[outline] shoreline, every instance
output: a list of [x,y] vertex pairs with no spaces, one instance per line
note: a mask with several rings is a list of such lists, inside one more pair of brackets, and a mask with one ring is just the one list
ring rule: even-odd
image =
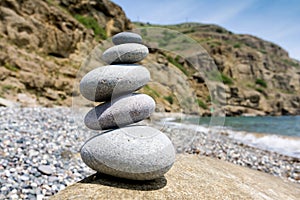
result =
[[[192,125],[192,129],[190,125],[183,124],[180,126],[172,124],[167,124],[165,123],[162,131],[170,137],[176,149],[177,153],[182,153],[197,154],[201,156],[205,156],[220,159],[226,161],[256,170],[264,172],[298,184],[300,183],[300,158],[292,156],[281,154],[277,152],[263,149],[249,145],[230,136],[230,134],[225,131],[207,131],[207,128],[195,125]],[[155,128],[160,128],[161,123],[152,123]],[[195,126],[199,128],[195,130]]]
[[[234,140],[238,140],[238,141],[250,146],[261,149],[293,157],[300,158],[300,138],[299,134],[295,135],[282,134],[278,132],[270,132],[257,132],[250,130],[244,130],[236,127],[232,127],[227,125],[222,125],[223,119],[219,120],[206,121],[210,124],[197,124],[197,120],[201,120],[201,116],[193,116],[187,115],[180,113],[155,113],[153,118],[151,118],[151,122],[157,123],[158,122],[165,125],[170,125],[174,127],[185,127],[194,130],[201,128],[203,132],[221,132],[227,135]],[[192,118],[196,121],[193,122],[186,119]],[[212,124],[211,121],[219,123],[220,124]]]
[[[11,197],[25,199],[34,199],[48,197],[55,194],[66,187],[87,177],[95,173],[84,164],[81,159],[79,153],[80,148],[88,138],[100,132],[90,130],[85,127],[81,118],[83,113],[76,115],[71,108],[39,108],[0,108],[0,132],[1,136],[0,143],[1,147],[0,152],[0,176],[1,190],[0,199],[5,199]],[[188,153],[211,157],[224,160],[274,175],[295,183],[300,183],[300,160],[290,157],[248,146],[239,141],[229,137],[224,132],[214,132],[207,134],[205,127],[200,127],[196,130],[182,127],[173,127],[169,125],[161,126],[151,119],[144,121],[138,124],[146,124],[159,129],[170,137],[176,149],[177,153]],[[52,169],[47,172],[43,171],[38,168],[42,165],[47,165]]]

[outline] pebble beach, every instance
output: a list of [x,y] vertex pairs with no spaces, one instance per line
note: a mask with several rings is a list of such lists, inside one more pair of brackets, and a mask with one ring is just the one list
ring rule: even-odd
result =
[[[97,134],[97,132],[89,130],[84,126],[81,118],[72,112],[72,108],[38,108],[0,108],[0,143],[1,147],[0,152],[0,199],[43,199],[55,194],[66,187],[86,177],[95,173],[82,162],[79,154],[80,148],[87,139]],[[161,124],[153,120],[148,122],[151,126],[159,129],[169,136],[175,146],[177,153],[186,153],[199,154],[199,156],[207,156],[228,161],[243,166],[274,175],[291,182],[300,183],[300,159],[252,147],[230,138],[226,132],[218,131],[213,131],[209,133],[185,125],[179,126],[174,126],[170,124]]]

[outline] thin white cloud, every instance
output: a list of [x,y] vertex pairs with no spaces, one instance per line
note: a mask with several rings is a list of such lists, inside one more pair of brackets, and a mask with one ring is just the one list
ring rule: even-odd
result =
[[216,11],[215,9],[212,13],[216,13],[211,16],[203,20],[211,23],[222,24],[228,23],[227,22],[236,17],[242,12],[246,9],[250,7],[256,0],[249,0],[247,1],[229,1],[227,5],[225,7],[223,3],[223,5],[219,7],[216,7]]
[[288,53],[289,51],[289,55],[292,59],[293,58],[297,60],[300,61],[300,52],[299,48],[294,48],[292,47],[294,46],[290,47]]
[[287,37],[295,34],[299,34],[300,30],[300,27],[298,26],[290,25],[286,25],[286,26],[278,28],[271,37],[274,41],[275,40]]
[[189,5],[193,5],[193,4],[192,0],[187,1],[189,0],[183,1],[176,0],[172,1],[162,1],[157,3],[156,5],[156,9],[151,9],[151,12],[145,13],[147,14],[143,17],[150,21],[150,22],[157,23],[164,23],[162,24],[175,23],[182,22],[185,20],[193,13],[194,7]]

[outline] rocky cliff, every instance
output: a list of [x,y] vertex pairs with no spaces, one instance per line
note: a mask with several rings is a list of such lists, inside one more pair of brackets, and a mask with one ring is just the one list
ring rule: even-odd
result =
[[65,105],[71,105],[71,98],[73,90],[73,83],[78,69],[83,59],[98,42],[114,34],[131,28],[131,24],[120,7],[113,3],[107,0],[88,1],[72,0],[67,1],[63,0],[0,0],[0,59],[0,96],[16,101],[25,106],[44,105],[42,106]]
[[[219,88],[223,93],[225,102],[222,103],[222,109],[228,116],[245,115],[287,115],[300,114],[300,62],[289,57],[286,51],[277,45],[250,35],[236,34],[216,25],[193,23],[165,26],[136,23],[136,27],[141,28],[149,28],[158,27],[172,29],[184,34],[198,42],[206,50],[208,54],[213,60],[220,73],[219,75],[224,84]],[[177,69],[181,75],[181,79],[186,80],[190,89],[194,90],[195,103],[190,103],[190,105],[198,104],[200,113],[204,115],[209,115],[213,104],[212,98],[214,91],[209,91],[207,87],[207,77],[199,72],[201,68],[195,71],[189,63],[189,59],[183,59],[177,55],[173,55],[159,50],[154,50],[150,56],[152,62],[158,63],[169,70]],[[164,99],[165,110],[180,111],[180,105],[175,100],[170,101],[171,97],[176,100],[176,96],[168,93],[172,96],[162,96]],[[168,84],[163,84],[158,87],[151,88],[158,94],[170,87],[174,87],[172,81],[168,80]],[[160,71],[155,69],[151,72],[163,76]],[[176,73],[173,73],[172,79],[178,80]],[[188,90],[182,90],[183,96],[188,94]],[[191,110],[185,109],[184,112],[191,113]],[[168,42],[168,37],[165,37],[165,42]],[[179,84],[184,86],[184,83]]]
[[[235,34],[219,26],[193,23],[165,26],[156,26],[148,24],[135,23],[134,25],[128,20],[120,7],[107,0],[89,0],[85,1],[75,0],[1,0],[0,5],[0,97],[13,100],[24,106],[40,105],[45,106],[52,106],[56,105],[71,106],[72,95],[80,95],[73,88],[75,78],[82,61],[97,44],[114,34],[122,31],[137,28],[159,27],[174,30],[184,34],[201,44],[210,56],[220,72],[219,77],[225,84],[217,89],[224,91],[223,97],[222,108],[226,115],[277,115],[300,114],[300,62],[289,57],[287,52],[277,45],[260,39],[255,36]],[[149,69],[154,80],[142,90],[156,99],[158,111],[194,113],[195,114],[209,115],[214,107],[214,100],[213,96],[216,91],[210,91],[207,86],[206,78],[191,66],[188,60],[158,49],[150,49],[150,54],[144,63]],[[171,38],[167,36],[162,42],[168,42]],[[191,95],[192,99],[182,98]]]

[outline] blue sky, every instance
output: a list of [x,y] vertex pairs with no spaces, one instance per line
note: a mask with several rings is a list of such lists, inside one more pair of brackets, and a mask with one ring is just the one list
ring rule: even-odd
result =
[[146,0],[142,1],[128,0],[111,0],[123,8],[128,18],[135,21],[149,22],[155,24],[173,24],[185,22],[196,22],[217,24],[235,33],[243,33],[250,34],[275,43],[279,45],[289,52],[290,57],[300,60],[300,0]]

